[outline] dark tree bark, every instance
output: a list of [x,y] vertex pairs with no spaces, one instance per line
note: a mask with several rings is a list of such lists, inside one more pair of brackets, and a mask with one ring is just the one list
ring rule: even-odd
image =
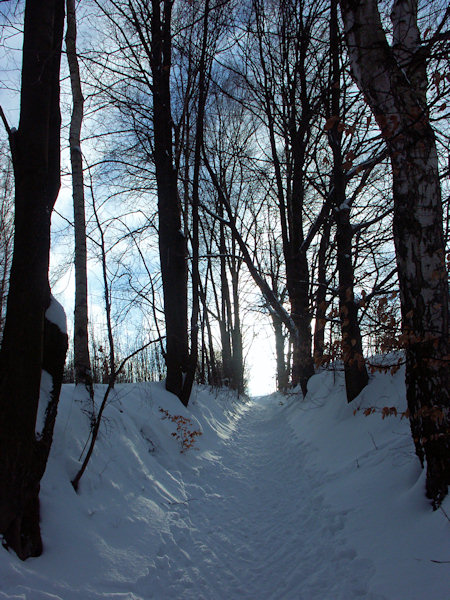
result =
[[394,235],[400,288],[403,338],[406,350],[406,385],[411,427],[417,453],[422,463],[427,460],[426,492],[436,509],[449,490],[450,476],[449,392],[448,305],[449,301],[442,219],[442,206],[435,136],[429,120],[426,99],[426,60],[420,45],[420,35],[417,23],[417,0],[394,0],[391,16],[393,27],[393,47],[388,44],[375,0],[340,0],[354,77],[358,86],[365,95],[385,139],[392,166],[394,209]]
[[200,298],[203,306],[203,320],[205,325],[206,331],[207,347],[205,342],[204,344],[203,351],[205,355],[205,359],[207,368],[207,378],[208,384],[216,387],[220,387],[220,377],[218,371],[217,362],[215,354],[211,324],[209,314],[208,303],[205,289],[201,288]]
[[203,144],[204,117],[207,94],[207,85],[206,76],[209,11],[209,0],[205,0],[201,54],[198,68],[199,72],[197,116],[194,155],[193,187],[192,200],[192,230],[191,235],[192,257],[191,265],[192,271],[192,299],[191,322],[191,345],[187,372],[182,391],[181,400],[184,405],[188,404],[194,381],[198,358],[198,322],[200,305],[199,242],[199,199],[201,156],[201,151]]
[[[310,47],[311,38],[303,12],[303,3],[281,3],[278,27],[279,45],[273,50],[280,53],[284,78],[279,86],[283,104],[283,121],[281,128],[285,130],[285,153],[290,163],[287,169],[286,183],[284,179],[276,133],[277,127],[276,116],[279,112],[272,73],[281,66],[270,60],[270,43],[266,39],[272,40],[274,36],[267,36],[267,25],[263,2],[256,2],[254,6],[261,71],[261,93],[267,124],[277,190],[283,246],[286,269],[286,282],[291,309],[291,317],[297,331],[293,338],[292,385],[300,385],[303,393],[307,393],[307,381],[315,373],[312,352],[312,341],[310,299],[310,280],[307,253],[308,245],[304,244],[303,223],[305,194],[304,185],[304,175],[307,148],[313,116],[309,96],[310,92],[307,72],[306,57]],[[295,64],[292,64],[291,54],[295,56]]]
[[[221,305],[219,325],[221,338],[222,356],[222,365],[223,377],[228,386],[232,378],[232,357],[230,329],[231,325],[231,303],[227,272],[226,256],[227,252],[225,237],[225,226],[222,220],[219,224],[219,243],[220,277],[220,291]],[[223,205],[219,202],[218,213],[221,218],[223,217]]]
[[74,358],[75,384],[84,384],[91,399],[93,399],[93,384],[89,353],[88,332],[87,257],[84,185],[81,146],[81,130],[84,108],[84,100],[82,92],[77,53],[76,44],[77,28],[75,6],[75,0],[66,0],[67,14],[66,49],[71,82],[73,105],[69,139],[72,174],[75,244],[74,251],[75,279],[74,336]]
[[244,366],[243,345],[241,323],[239,293],[239,281],[240,261],[237,257],[236,240],[232,237],[232,248],[230,260],[230,265],[233,303],[233,322],[231,334],[232,344],[232,383],[231,387],[240,394],[244,392]]
[[337,264],[339,279],[339,307],[341,327],[341,341],[347,399],[350,403],[362,390],[367,384],[369,379],[363,356],[362,339],[358,319],[358,307],[355,302],[354,293],[353,244],[353,231],[350,219],[351,204],[346,195],[346,178],[343,166],[342,133],[339,127],[339,118],[341,110],[341,77],[338,20],[337,14],[338,4],[337,0],[332,0],[330,14],[331,93],[331,115],[337,118],[333,126],[328,132],[328,139],[333,155],[333,164],[331,184],[333,188],[333,213],[336,226],[336,238]]
[[327,218],[324,224],[320,242],[318,254],[317,277],[317,288],[315,302],[316,311],[315,316],[314,343],[314,360],[316,367],[320,367],[322,363],[323,359],[325,344],[326,311],[327,307],[327,300],[326,302],[328,284],[327,277],[327,251],[330,241],[331,219]]
[[283,392],[287,390],[289,381],[289,371],[286,363],[285,352],[285,336],[283,330],[283,324],[278,315],[271,311],[271,317],[274,330],[275,338],[276,364],[276,374],[277,390]]
[[181,223],[181,210],[177,186],[177,172],[174,166],[172,136],[173,122],[171,110],[170,78],[171,66],[171,20],[172,4],[171,0],[152,0],[151,31],[151,66],[153,82],[154,161],[155,159],[158,200],[159,230],[159,245],[166,326],[166,353],[165,358],[167,370],[166,388],[187,403],[183,391],[183,380],[189,364],[187,304],[187,249]]
[[334,217],[336,224],[337,263],[339,279],[339,309],[341,328],[341,343],[347,399],[349,403],[357,397],[367,384],[369,379],[363,356],[362,339],[358,319],[358,309],[354,295],[354,272],[352,258],[352,241],[353,237],[352,226],[350,222],[350,207],[343,208],[342,203],[346,200],[344,191],[344,199],[336,193],[336,207],[334,213]]
[[[27,0],[25,12],[20,120],[18,130],[10,132],[15,178],[15,235],[6,320],[0,361],[0,529],[5,541],[22,559],[42,553],[39,520],[39,487],[50,449],[67,343],[67,335],[43,317],[50,303],[48,276],[50,239],[50,217],[60,186],[60,137],[59,76],[64,17],[64,0]],[[45,424],[38,437],[35,432],[42,368],[48,369],[53,378],[53,390],[45,412]]]

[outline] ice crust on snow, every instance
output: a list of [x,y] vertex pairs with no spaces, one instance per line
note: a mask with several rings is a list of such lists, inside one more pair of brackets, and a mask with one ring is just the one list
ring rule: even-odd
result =
[[[75,399],[75,386],[63,386],[53,445],[41,489],[43,556],[23,562],[0,548],[0,599],[51,600],[276,600],[442,600],[448,597],[449,523],[441,511],[433,512],[424,496],[424,476],[417,463],[407,421],[398,417],[381,418],[379,411],[365,418],[363,408],[394,406],[403,411],[406,406],[402,373],[374,375],[368,386],[350,406],[346,403],[342,372],[324,372],[310,379],[307,397],[272,395],[238,402],[229,392],[215,392],[197,387],[187,409],[159,383],[118,385],[111,398],[92,459],[76,493],[70,484],[89,433],[89,419]],[[175,422],[163,417],[159,409],[189,419],[192,427],[202,432],[192,449],[181,455]],[[101,400],[103,386],[97,386],[96,397]],[[447,498],[442,508],[449,514],[450,502]]]

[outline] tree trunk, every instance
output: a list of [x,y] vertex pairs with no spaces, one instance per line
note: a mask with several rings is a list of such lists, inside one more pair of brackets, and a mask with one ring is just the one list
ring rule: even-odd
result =
[[389,48],[375,0],[362,0],[358,3],[348,0],[340,0],[354,77],[372,109],[387,145],[392,166],[394,209],[394,236],[400,289],[403,339],[406,350],[406,380],[408,405],[412,432],[418,456],[427,463],[426,491],[436,509],[447,493],[450,480],[450,467],[448,337],[448,289],[442,221],[442,206],[435,138],[426,107],[426,63],[420,49],[420,36],[417,24],[417,0],[395,0],[392,13],[394,46]]
[[421,461],[426,457],[427,467],[426,493],[437,508],[446,494],[450,480],[450,443],[449,394],[450,387],[448,365],[449,354],[448,341],[448,288],[444,257],[440,185],[438,174],[435,142],[433,130],[429,126],[416,133],[418,138],[396,143],[391,157],[393,168],[397,173],[394,177],[394,236],[401,296],[402,330],[406,353],[406,382],[408,406],[412,431],[417,453]]
[[314,373],[314,365],[312,355],[312,342],[311,319],[309,296],[309,272],[306,254],[302,252],[301,255],[296,255],[290,260],[291,264],[291,268],[287,269],[287,285],[291,306],[291,316],[297,331],[297,335],[293,340],[292,373],[292,385],[300,385],[304,396],[307,392],[307,383],[309,379]]
[[75,279],[74,337],[74,361],[75,383],[84,385],[91,399],[93,399],[93,386],[89,352],[88,333],[87,261],[84,184],[80,135],[83,117],[84,100],[81,85],[76,46],[77,27],[76,23],[75,0],[66,0],[67,14],[66,51],[70,74],[73,103],[73,106],[69,137],[73,195],[75,247],[74,251]]
[[[0,359],[0,529],[6,544],[13,548],[21,559],[39,555],[42,551],[39,522],[39,483],[45,468],[50,447],[66,349],[66,334],[43,318],[50,301],[48,278],[50,240],[50,217],[60,187],[60,140],[59,75],[64,16],[64,0],[27,0],[25,11],[20,119],[19,128],[10,135],[16,185],[14,251],[10,279],[6,322]],[[53,372],[53,389],[42,433],[38,439],[35,432],[39,401],[41,371],[43,366]]]
[[[284,179],[277,138],[277,116],[280,112],[275,100],[274,85],[271,69],[278,68],[269,60],[270,48],[265,47],[267,25],[262,3],[255,3],[256,31],[261,69],[261,94],[266,117],[278,199],[283,250],[286,266],[286,282],[291,308],[291,318],[297,331],[292,337],[293,350],[292,365],[292,385],[300,385],[304,395],[307,391],[307,381],[314,373],[314,365],[312,355],[312,342],[310,301],[309,294],[309,270],[303,233],[304,185],[305,154],[311,127],[312,115],[308,93],[306,62],[306,53],[311,39],[305,28],[301,9],[290,3],[280,3],[281,27],[279,42],[282,47],[283,65],[286,75],[286,80],[283,84],[283,119],[282,128],[286,130],[285,153],[291,164]],[[296,61],[295,66],[288,64],[289,51],[295,53]]]
[[339,278],[339,308],[341,327],[341,342],[347,399],[349,403],[357,397],[367,384],[369,379],[363,356],[362,339],[358,319],[358,308],[355,302],[354,293],[354,272],[352,258],[352,227],[350,221],[350,210],[338,204],[335,211],[337,256],[337,263]]
[[232,293],[233,297],[233,323],[231,335],[232,337],[232,387],[240,394],[244,392],[244,367],[243,346],[241,324],[239,294],[239,270],[238,261],[236,258],[236,242],[233,238],[232,243],[231,268]]
[[277,390],[283,392],[287,390],[289,381],[289,373],[286,362],[285,355],[285,337],[283,333],[283,324],[279,317],[272,310],[271,315],[275,336],[276,364],[276,372]]
[[[231,324],[231,303],[226,264],[226,257],[227,251],[225,241],[224,223],[221,221],[219,225],[220,230],[219,234],[220,276],[220,286],[221,308],[219,324],[221,338],[222,358],[222,365],[223,379],[225,380],[228,386],[232,378],[232,363],[231,340],[230,332]],[[219,215],[223,218],[223,206],[219,203]]]
[[317,288],[315,302],[316,307],[315,318],[314,341],[314,360],[316,367],[322,366],[325,343],[326,311],[327,307],[326,297],[327,291],[327,276],[326,261],[327,251],[330,241],[331,220],[327,218],[324,225],[318,253]]
[[204,289],[202,287],[200,296],[203,307],[203,317],[206,329],[207,345],[204,350],[206,355],[208,378],[207,377],[208,384],[217,387],[220,385],[219,375],[218,374],[217,363],[215,355],[212,331],[209,317],[207,297]]
[[198,99],[195,142],[192,203],[192,232],[191,236],[192,254],[191,268],[192,272],[192,299],[191,322],[191,343],[188,367],[180,400],[187,407],[195,377],[198,358],[198,322],[200,306],[199,290],[200,286],[199,259],[199,199],[201,156],[201,149],[203,145],[204,118],[207,95],[206,66],[207,58],[206,54],[208,37],[209,5],[209,0],[205,0],[203,23],[203,31],[201,53],[198,69],[199,69]]
[[159,230],[159,248],[163,289],[166,330],[166,353],[165,357],[167,372],[166,389],[182,399],[184,375],[188,368],[189,355],[188,350],[187,290],[187,251],[186,242],[181,225],[181,211],[177,186],[177,173],[173,163],[172,129],[173,125],[171,110],[170,79],[171,61],[171,19],[172,1],[163,0],[163,15],[161,13],[159,0],[152,0],[151,47],[151,67],[153,79],[153,109],[154,147],[158,200]]
[[346,182],[343,168],[342,133],[339,129],[339,116],[341,111],[341,89],[340,82],[341,76],[337,10],[337,0],[331,1],[330,21],[331,86],[331,115],[336,116],[338,120],[328,132],[328,139],[333,155],[332,185],[333,189],[334,219],[336,227],[337,264],[339,279],[339,308],[341,327],[341,344],[345,378],[346,392],[348,403],[355,399],[367,384],[369,379],[363,356],[362,339],[358,319],[358,308],[355,302],[354,293],[353,244],[353,232],[350,220],[350,213],[351,207],[346,196]]

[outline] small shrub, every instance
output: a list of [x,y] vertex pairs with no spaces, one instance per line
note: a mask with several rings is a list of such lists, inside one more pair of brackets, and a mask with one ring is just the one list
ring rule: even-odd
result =
[[181,445],[180,453],[184,453],[194,446],[196,438],[202,434],[202,432],[194,429],[192,421],[188,418],[181,415],[172,415],[166,410],[160,407],[159,410],[163,415],[162,419],[167,419],[176,424],[177,430],[171,434]]

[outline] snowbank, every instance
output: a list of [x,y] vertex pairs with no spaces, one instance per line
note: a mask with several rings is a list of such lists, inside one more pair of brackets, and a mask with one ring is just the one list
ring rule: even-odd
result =
[[[404,367],[394,375],[378,373],[372,377],[368,387],[349,405],[345,400],[343,373],[324,372],[313,377],[308,384],[308,395],[299,405],[295,400],[291,400],[287,409],[293,434],[300,443],[306,443],[307,466],[317,471],[320,487],[326,503],[346,515],[344,531],[360,557],[370,559],[377,570],[371,582],[371,591],[391,600],[441,600],[450,596],[450,498],[446,499],[441,510],[434,512],[425,496],[425,475],[415,454],[408,420],[400,415],[407,409],[404,382]],[[384,407],[396,409],[398,416],[383,416]]]

